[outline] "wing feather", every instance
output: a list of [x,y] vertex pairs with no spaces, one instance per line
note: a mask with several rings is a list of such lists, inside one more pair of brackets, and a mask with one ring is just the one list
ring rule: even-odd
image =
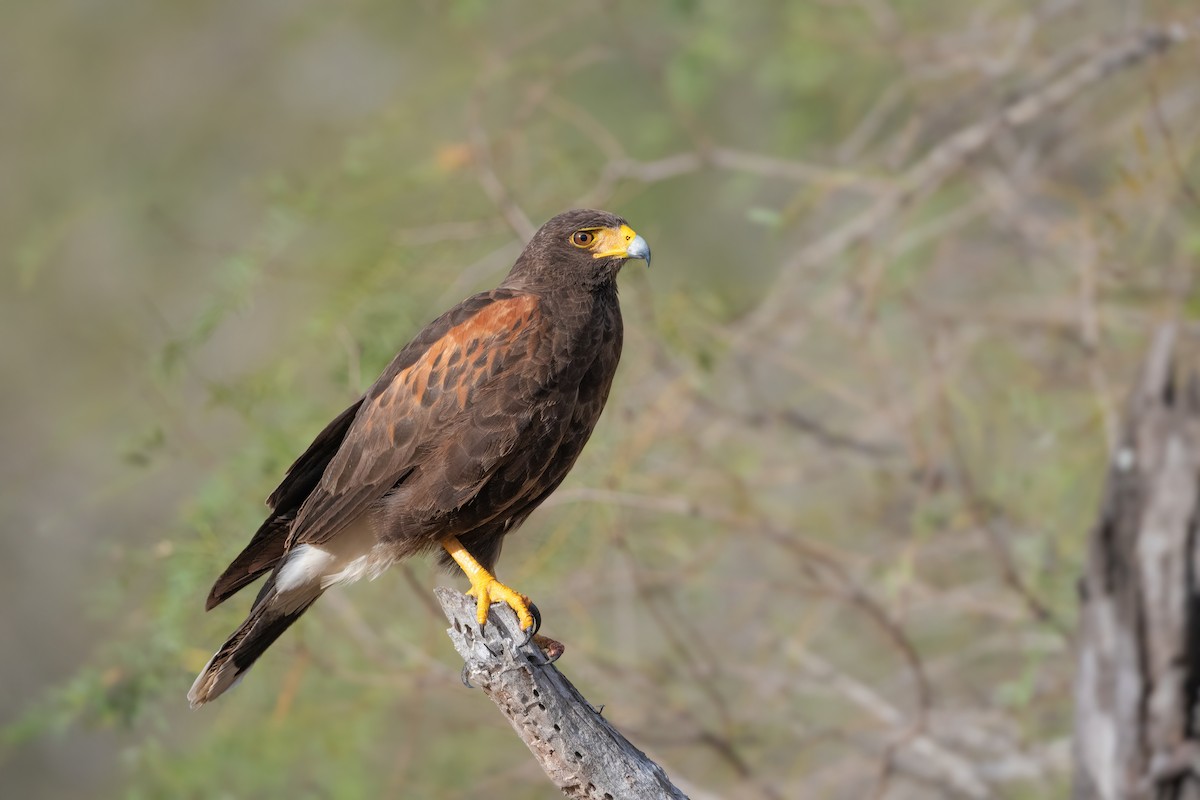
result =
[[524,371],[541,335],[538,301],[534,295],[494,292],[484,296],[487,302],[467,301],[468,315],[455,310],[429,327],[441,333],[436,337],[418,337],[423,349],[415,355],[407,347],[368,392],[341,445],[297,515],[287,545],[326,542],[423,466],[433,452],[450,459],[439,459],[433,471],[442,472],[449,485],[438,497],[413,497],[416,507],[449,511],[485,479],[488,467],[516,444],[522,430],[521,413],[513,414],[509,402],[528,406],[529,396],[499,401],[509,387],[502,375]]

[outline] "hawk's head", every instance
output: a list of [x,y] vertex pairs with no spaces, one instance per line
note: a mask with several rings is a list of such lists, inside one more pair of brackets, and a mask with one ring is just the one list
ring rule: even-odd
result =
[[545,223],[534,235],[519,258],[505,283],[546,286],[590,286],[611,282],[627,259],[644,259],[649,266],[651,253],[647,242],[632,229],[624,219],[605,211],[589,209],[577,209],[562,213]]

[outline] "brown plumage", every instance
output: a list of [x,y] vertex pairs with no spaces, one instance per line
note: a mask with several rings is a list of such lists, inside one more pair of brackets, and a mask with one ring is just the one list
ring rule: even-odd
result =
[[649,247],[620,218],[603,211],[574,210],[551,219],[532,238],[499,288],[468,298],[429,324],[400,352],[366,394],[330,422],[292,466],[267,502],[272,511],[248,544],[213,585],[205,606],[210,609],[265,573],[270,573],[245,621],[206,665],[188,695],[193,708],[213,699],[238,680],[263,651],[330,586],[377,574],[396,560],[443,547],[443,562],[462,566],[479,601],[481,623],[491,600],[507,601],[529,625],[524,599],[491,577],[505,535],[514,529],[558,486],[577,459],[603,410],[621,351],[622,330],[615,276],[628,257],[649,260]]

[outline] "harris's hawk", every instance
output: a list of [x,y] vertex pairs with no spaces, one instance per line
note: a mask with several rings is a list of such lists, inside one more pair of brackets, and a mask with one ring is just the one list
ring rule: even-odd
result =
[[205,605],[209,610],[265,573],[270,573],[247,617],[204,667],[187,696],[193,708],[218,697],[241,677],[258,657],[331,586],[377,575],[398,559],[441,548],[443,564],[457,563],[469,579],[481,626],[492,602],[507,602],[527,631],[535,624],[528,599],[496,580],[492,573],[505,535],[515,529],[563,481],[595,427],[609,393],[622,346],[622,325],[615,277],[628,258],[650,260],[649,246],[622,218],[599,210],[572,210],[549,220],[533,237],[497,289],[468,298],[430,323],[396,356],[369,390],[321,431],[267,500],[271,513],[242,552],[215,582]]

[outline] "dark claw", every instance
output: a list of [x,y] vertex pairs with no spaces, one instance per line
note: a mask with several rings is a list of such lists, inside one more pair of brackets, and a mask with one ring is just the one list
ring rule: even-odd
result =
[[537,633],[540,628],[542,622],[540,611],[534,603],[530,602],[527,607],[533,619],[533,625],[524,631],[524,638],[519,642],[518,647],[523,647],[528,644]]
[[475,688],[469,680],[469,664],[464,663],[460,676],[460,680],[466,688],[471,689]]

